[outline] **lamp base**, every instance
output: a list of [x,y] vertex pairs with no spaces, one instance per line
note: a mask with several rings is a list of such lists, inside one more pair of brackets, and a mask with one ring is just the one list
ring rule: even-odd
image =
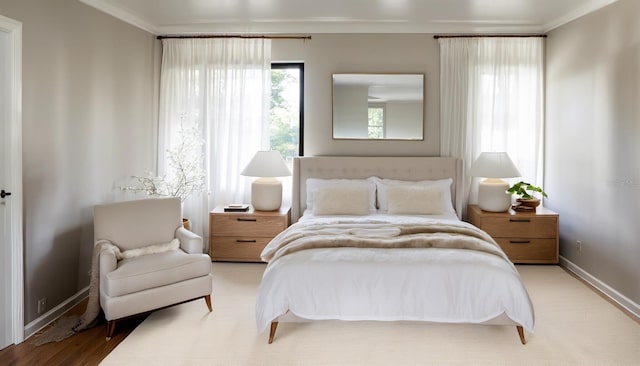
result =
[[251,203],[254,209],[260,211],[274,211],[280,208],[282,201],[282,184],[277,178],[258,178],[252,183],[251,190]]
[[479,184],[478,197],[478,207],[484,211],[495,212],[505,212],[511,207],[511,195],[505,192],[509,187],[508,183],[500,179],[491,178],[493,179],[486,179]]

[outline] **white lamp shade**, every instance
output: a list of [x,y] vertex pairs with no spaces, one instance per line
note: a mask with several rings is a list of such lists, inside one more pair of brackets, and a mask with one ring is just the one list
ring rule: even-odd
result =
[[482,152],[470,168],[470,175],[475,177],[496,178],[509,178],[522,176],[506,152]]
[[482,152],[471,167],[470,172],[471,176],[488,178],[479,183],[478,192],[478,204],[479,208],[485,211],[496,212],[503,212],[508,210],[511,204],[511,196],[506,191],[509,187],[508,183],[499,178],[510,178],[520,176],[520,173],[506,152]]
[[275,177],[290,176],[291,174],[282,157],[278,151],[270,150],[268,151],[257,151],[253,158],[241,173],[240,175],[256,177]]

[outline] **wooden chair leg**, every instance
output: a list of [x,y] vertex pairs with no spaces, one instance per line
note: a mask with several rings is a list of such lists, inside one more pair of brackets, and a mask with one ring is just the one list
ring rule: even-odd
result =
[[524,346],[526,343],[526,341],[523,328],[522,326],[517,326],[517,331],[521,342]]
[[116,320],[109,320],[107,324],[107,333],[106,340],[109,341],[112,337],[115,331]]
[[212,311],[211,296],[210,295],[206,295],[205,297],[204,295],[204,299],[209,310],[209,312],[213,312]]
[[269,337],[268,344],[271,344],[273,341],[278,324],[278,322],[272,322],[270,328],[270,332]]

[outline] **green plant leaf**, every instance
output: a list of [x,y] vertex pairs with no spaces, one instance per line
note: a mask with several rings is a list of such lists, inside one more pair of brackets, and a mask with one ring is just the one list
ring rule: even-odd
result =
[[517,195],[524,199],[530,199],[535,197],[531,194],[527,191],[533,192],[541,193],[544,197],[548,197],[541,187],[533,186],[532,184],[522,181],[520,181],[508,189],[507,192],[513,195]]

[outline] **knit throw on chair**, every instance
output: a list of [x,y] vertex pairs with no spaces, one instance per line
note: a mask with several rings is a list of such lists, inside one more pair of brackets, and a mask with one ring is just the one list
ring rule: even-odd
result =
[[110,250],[119,249],[108,241],[103,240],[96,243],[93,250],[89,289],[89,298],[85,312],[80,316],[76,315],[66,316],[59,319],[50,327],[41,334],[36,336],[33,342],[36,346],[52,342],[58,342],[70,337],[79,332],[95,326],[99,323],[100,308],[99,269],[99,261],[100,255],[103,251]]

